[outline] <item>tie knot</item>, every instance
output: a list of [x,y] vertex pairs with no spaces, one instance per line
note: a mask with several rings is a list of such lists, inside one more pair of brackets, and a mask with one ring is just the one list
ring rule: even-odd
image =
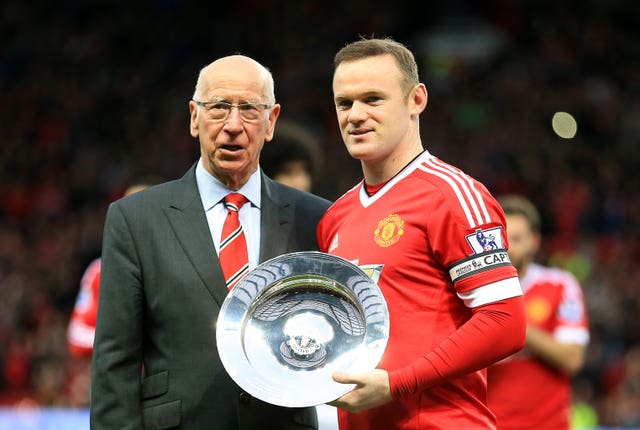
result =
[[239,193],[232,193],[224,196],[224,204],[228,210],[238,212],[243,205],[247,202],[247,198],[243,195]]

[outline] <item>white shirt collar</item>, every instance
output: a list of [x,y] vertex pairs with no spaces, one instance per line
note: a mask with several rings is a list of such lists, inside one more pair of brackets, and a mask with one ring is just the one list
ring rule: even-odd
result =
[[253,206],[260,208],[261,202],[261,180],[260,169],[258,169],[252,174],[247,182],[237,191],[230,190],[220,181],[208,172],[204,167],[200,157],[196,167],[196,181],[201,199],[205,212],[211,209],[215,205],[221,202],[226,195],[232,192],[238,192],[244,195]]

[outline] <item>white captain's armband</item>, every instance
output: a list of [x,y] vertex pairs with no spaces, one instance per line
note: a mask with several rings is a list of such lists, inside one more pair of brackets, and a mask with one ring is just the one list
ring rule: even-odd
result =
[[499,249],[481,254],[475,254],[469,257],[455,263],[449,268],[449,272],[452,282],[455,282],[467,277],[498,267],[506,266],[510,266],[511,262],[508,256],[506,249]]

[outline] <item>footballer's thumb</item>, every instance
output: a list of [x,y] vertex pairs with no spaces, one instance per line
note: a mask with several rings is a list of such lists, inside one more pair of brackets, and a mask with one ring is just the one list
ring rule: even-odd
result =
[[351,374],[344,372],[337,371],[332,374],[332,376],[333,380],[339,383],[346,384],[356,383]]

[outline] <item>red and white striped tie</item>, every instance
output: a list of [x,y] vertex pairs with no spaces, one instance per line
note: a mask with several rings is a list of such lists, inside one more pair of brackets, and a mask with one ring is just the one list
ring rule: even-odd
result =
[[245,236],[239,221],[239,210],[247,201],[246,197],[238,193],[230,193],[223,200],[228,212],[223,226],[219,254],[219,259],[226,282],[229,291],[244,275],[248,273],[248,254]]

